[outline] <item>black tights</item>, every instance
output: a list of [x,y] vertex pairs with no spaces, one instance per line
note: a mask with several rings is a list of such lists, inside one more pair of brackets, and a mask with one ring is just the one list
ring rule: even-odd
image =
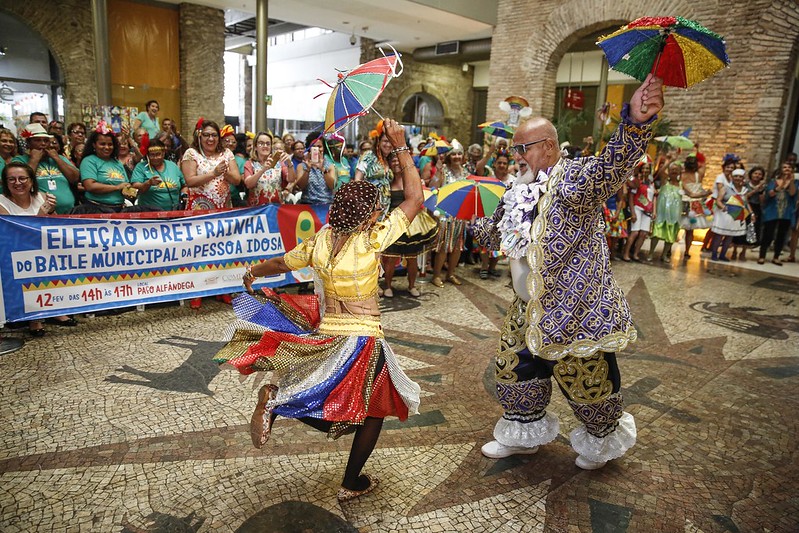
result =
[[[367,417],[362,425],[358,427],[355,433],[343,479],[342,486],[350,490],[364,490],[369,484],[365,477],[361,478],[361,471],[376,446],[383,424],[384,418]],[[329,421],[308,417],[301,417],[300,421],[320,431],[328,432],[333,423]],[[273,423],[277,415],[273,413],[272,418]]]
[[[381,431],[384,419],[367,416],[363,424],[357,427],[351,448],[343,480],[341,485],[350,490],[363,490],[368,487],[369,481],[360,474],[375,447]],[[333,422],[311,417],[300,417],[300,421],[320,431],[328,433],[332,427]],[[374,375],[378,375],[385,364],[385,356],[381,353],[378,359]],[[274,412],[272,416],[273,421],[276,416]]]

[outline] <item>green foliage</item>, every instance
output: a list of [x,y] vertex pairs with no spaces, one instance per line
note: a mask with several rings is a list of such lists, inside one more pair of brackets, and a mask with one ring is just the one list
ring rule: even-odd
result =
[[579,112],[572,110],[561,110],[558,115],[551,120],[558,134],[558,138],[560,142],[568,141],[570,145],[573,144],[571,137],[573,128],[587,123],[591,115],[586,109]]

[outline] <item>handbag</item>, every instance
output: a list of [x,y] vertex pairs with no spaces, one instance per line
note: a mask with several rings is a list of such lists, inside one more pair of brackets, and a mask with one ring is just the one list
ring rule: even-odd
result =
[[746,242],[749,244],[753,244],[757,242],[757,238],[755,226],[755,222],[748,222],[746,229]]

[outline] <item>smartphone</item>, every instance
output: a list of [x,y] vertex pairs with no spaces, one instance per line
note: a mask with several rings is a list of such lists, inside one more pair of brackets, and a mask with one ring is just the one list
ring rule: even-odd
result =
[[311,162],[314,163],[319,163],[320,161],[320,148],[317,146],[312,146],[310,150],[311,158]]

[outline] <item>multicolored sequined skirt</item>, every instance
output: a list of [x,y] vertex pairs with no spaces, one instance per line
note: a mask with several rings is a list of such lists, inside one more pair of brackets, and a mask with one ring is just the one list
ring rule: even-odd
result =
[[367,335],[329,335],[316,332],[320,322],[317,296],[278,295],[266,289],[269,298],[265,300],[244,294],[234,299],[233,304],[238,320],[231,329],[229,342],[214,358],[215,362],[230,365],[243,374],[271,370],[275,375],[274,383],[278,386],[277,397],[268,404],[277,415],[289,418],[314,418],[332,423],[327,436],[334,438],[350,432],[363,422],[367,416],[380,418],[395,416],[402,420],[418,412],[420,387],[405,375],[385,338]]

